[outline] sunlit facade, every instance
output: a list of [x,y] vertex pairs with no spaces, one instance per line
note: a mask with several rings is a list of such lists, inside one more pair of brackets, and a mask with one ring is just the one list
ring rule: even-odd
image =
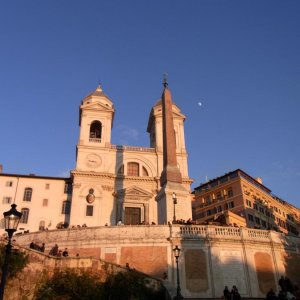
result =
[[240,169],[236,170],[202,184],[195,188],[193,205],[193,217],[199,224],[212,222],[234,226],[243,226],[243,221],[246,227],[252,228],[281,231],[282,233],[299,235],[300,210],[272,194],[271,190],[264,186],[260,178],[255,179]]

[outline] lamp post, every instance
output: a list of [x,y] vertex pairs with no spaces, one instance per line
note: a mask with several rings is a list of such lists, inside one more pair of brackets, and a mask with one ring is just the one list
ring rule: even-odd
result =
[[184,299],[182,295],[181,294],[180,281],[179,274],[178,261],[180,254],[181,249],[176,245],[177,246],[173,249],[174,255],[176,259],[177,278],[177,288],[176,297],[175,295],[174,300],[180,300]]
[[174,208],[173,219],[172,223],[174,224],[178,223],[176,221],[176,218],[175,207],[177,203],[177,199],[176,194],[177,193],[173,192],[172,196]]
[[0,300],[2,300],[4,296],[4,292],[6,281],[8,271],[9,261],[10,256],[12,247],[11,240],[14,232],[17,230],[18,224],[22,215],[22,213],[16,210],[16,204],[12,204],[10,210],[6,212],[3,213],[4,217],[5,225],[5,229],[8,235],[8,242],[6,246],[5,256],[3,265],[2,270],[2,275],[0,287]]

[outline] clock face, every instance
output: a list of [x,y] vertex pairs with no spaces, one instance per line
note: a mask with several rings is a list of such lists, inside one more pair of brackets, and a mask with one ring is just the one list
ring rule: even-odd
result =
[[86,164],[87,166],[92,168],[96,168],[100,166],[102,161],[100,156],[96,155],[98,154],[88,154],[86,157]]

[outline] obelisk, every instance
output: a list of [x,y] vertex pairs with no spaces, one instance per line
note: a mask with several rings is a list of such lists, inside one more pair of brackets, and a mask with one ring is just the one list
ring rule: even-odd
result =
[[173,107],[171,93],[168,87],[168,84],[165,78],[163,83],[164,87],[162,95],[162,119],[163,153],[163,166],[160,178],[160,185],[161,187],[156,197],[158,213],[158,224],[165,224],[173,222],[174,223],[179,219],[184,219],[186,220],[192,216],[191,211],[191,199],[189,190],[185,189],[186,182],[184,186],[181,172],[178,166],[176,148],[176,140],[173,117]]
[[160,181],[161,187],[165,185],[167,182],[182,183],[182,177],[179,169],[177,165],[176,150],[176,143],[174,125],[173,119],[172,100],[171,93],[168,88],[168,84],[165,77],[163,84],[164,86],[162,97],[162,108],[163,130],[163,170],[161,174]]

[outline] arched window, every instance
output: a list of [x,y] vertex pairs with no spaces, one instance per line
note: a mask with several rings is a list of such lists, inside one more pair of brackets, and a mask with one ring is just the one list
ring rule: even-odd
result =
[[45,221],[40,221],[39,226],[39,231],[44,231],[45,229]]
[[70,201],[66,200],[68,201],[63,201],[62,208],[62,212],[60,213],[65,214],[70,214],[70,203],[71,205]]
[[101,142],[102,126],[101,122],[99,121],[93,121],[91,124],[90,128],[90,132],[89,139],[90,137],[90,142]]
[[20,221],[20,223],[26,223],[24,224],[28,223],[29,211],[29,209],[27,208],[22,208],[21,211],[22,215]]
[[143,166],[142,168],[143,176],[149,176],[148,173],[147,169]]
[[27,188],[29,187],[25,188],[24,192],[23,201],[31,201],[32,195],[32,188]]
[[129,162],[127,165],[127,175],[130,176],[139,176],[139,164],[135,162]]

